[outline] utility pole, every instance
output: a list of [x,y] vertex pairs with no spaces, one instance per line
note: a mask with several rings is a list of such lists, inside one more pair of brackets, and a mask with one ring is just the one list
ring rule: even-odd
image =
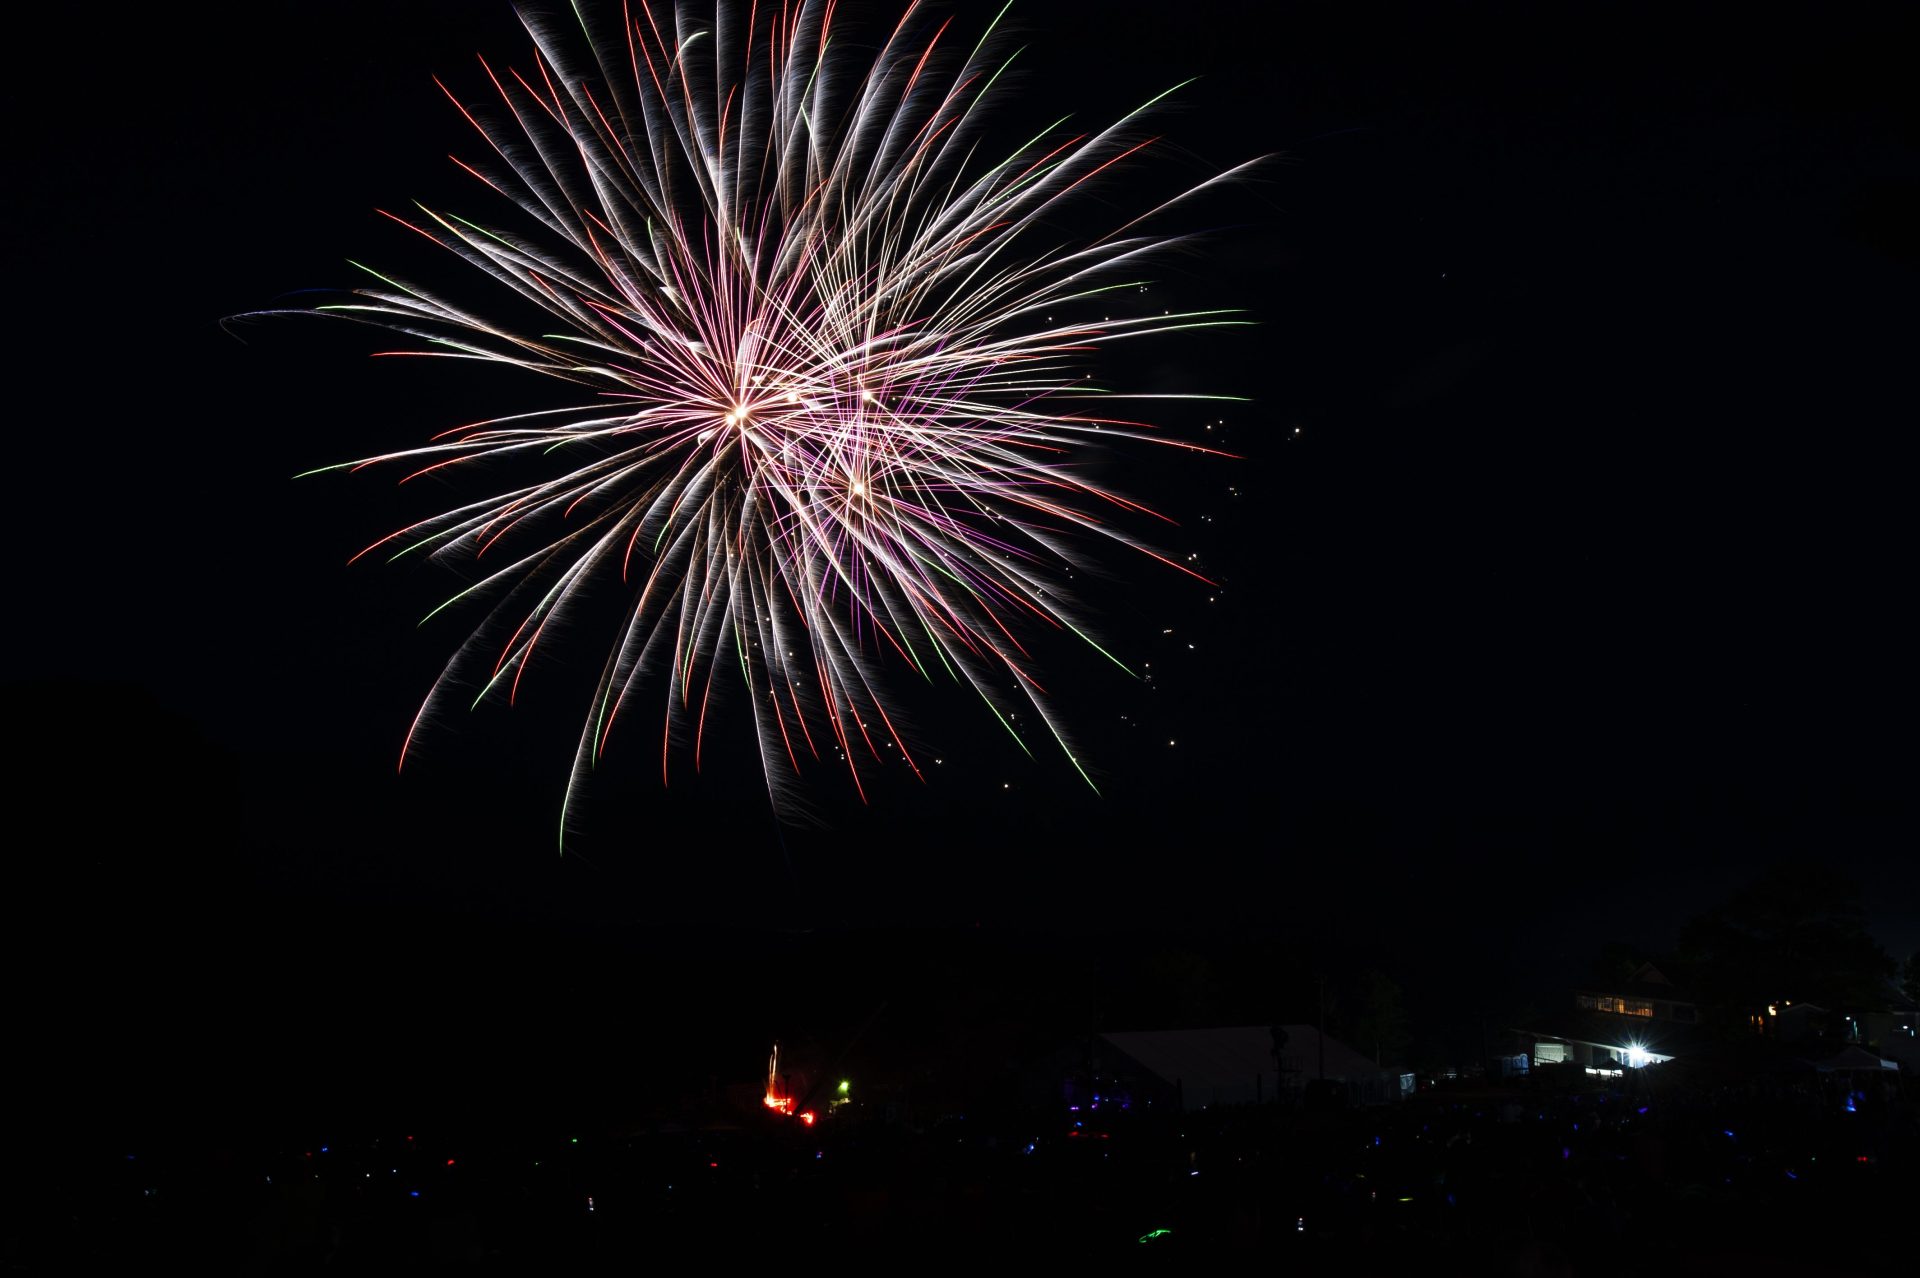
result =
[[1325,1081],[1325,1032],[1326,1010],[1326,980],[1324,971],[1318,975],[1319,989],[1319,1019],[1317,1036],[1318,1044],[1318,1076],[1321,1081]]
[[1090,997],[1089,1010],[1089,1029],[1087,1043],[1087,1097],[1082,1103],[1090,1103],[1097,1089],[1096,1060],[1096,1046],[1098,1015],[1097,1004],[1097,992],[1091,991],[1095,997]]

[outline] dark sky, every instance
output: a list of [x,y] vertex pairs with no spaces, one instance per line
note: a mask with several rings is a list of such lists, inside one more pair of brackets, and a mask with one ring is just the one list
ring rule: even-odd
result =
[[451,580],[344,560],[421,509],[378,476],[291,481],[295,471],[406,444],[543,388],[363,356],[375,343],[300,320],[225,332],[219,318],[355,282],[346,257],[426,274],[443,264],[373,212],[414,200],[491,217],[498,205],[444,158],[476,145],[430,76],[480,95],[476,53],[522,62],[525,43],[504,5],[335,1],[253,5],[243,26],[171,5],[108,16],[40,7],[16,43],[5,211],[14,342],[5,671],[16,730],[13,928],[54,1013],[97,995],[153,1032],[313,1014],[350,1042],[407,1022],[406,1001],[530,1007],[580,975],[580,1016],[605,1019],[611,989],[641,1000],[699,953],[750,972],[783,935],[974,925],[1063,938],[1149,928],[1379,946],[1462,971],[1576,968],[1611,937],[1657,946],[1768,859],[1800,856],[1849,866],[1889,949],[1920,946],[1912,813],[1907,467],[1920,161],[1892,6],[1766,6],[1723,21],[1668,5],[1028,4],[1024,114],[1108,115],[1192,74],[1146,174],[1196,176],[1264,152],[1282,158],[1202,211],[1209,240],[1161,272],[1171,299],[1247,308],[1259,326],[1171,346],[1116,373],[1253,397],[1219,418],[1240,462],[1116,461],[1116,473],[1181,521],[1169,547],[1200,555],[1220,595],[1134,563],[1091,592],[1119,652],[1155,673],[1141,684],[1061,649],[1062,699],[1104,781],[1097,800],[1055,759],[1024,760],[959,698],[911,703],[927,751],[946,760],[927,787],[889,776],[862,810],[820,769],[820,828],[779,830],[751,783],[719,769],[663,792],[643,733],[596,790],[576,856],[555,857],[552,834],[577,709],[603,652],[586,632],[522,706],[431,737],[416,768],[392,774],[405,725],[458,632],[413,627]]

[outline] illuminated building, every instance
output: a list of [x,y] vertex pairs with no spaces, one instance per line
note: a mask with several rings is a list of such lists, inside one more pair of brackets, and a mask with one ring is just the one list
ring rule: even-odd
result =
[[1541,1024],[1514,1028],[1528,1044],[1533,1064],[1578,1066],[1587,1073],[1609,1077],[1685,1054],[1699,1045],[1698,1006],[1650,963],[1642,965],[1626,980],[1604,988],[1593,984],[1576,990],[1571,1014],[1544,1018]]

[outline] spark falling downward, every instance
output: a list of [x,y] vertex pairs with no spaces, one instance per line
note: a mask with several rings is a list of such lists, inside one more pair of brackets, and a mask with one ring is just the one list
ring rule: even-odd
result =
[[576,386],[577,402],[459,427],[422,446],[324,470],[410,462],[409,477],[512,462],[526,480],[401,529],[366,549],[472,561],[479,579],[438,608],[492,601],[432,687],[406,736],[402,764],[423,721],[460,688],[512,701],[531,658],[594,582],[625,582],[629,601],[580,735],[560,819],[645,690],[664,693],[663,779],[677,734],[699,758],[722,672],[737,669],[748,696],[770,797],[783,812],[803,761],[839,756],[863,800],[862,767],[895,759],[924,774],[880,691],[884,664],[969,686],[1029,754],[1018,720],[1028,708],[1087,777],[1047,701],[1022,632],[1064,629],[1101,653],[1059,586],[1086,546],[1111,540],[1194,577],[1199,575],[1109,521],[1159,516],[1080,473],[1089,448],[1131,438],[1208,452],[1098,406],[1130,397],[1102,393],[1081,367],[1094,349],[1171,330],[1239,323],[1225,310],[1085,320],[1145,257],[1181,241],[1141,230],[1150,217],[1250,166],[1224,172],[1094,238],[1058,245],[1060,206],[1151,142],[1136,132],[1151,102],[1094,132],[1047,130],[1000,158],[984,158],[983,109],[1013,58],[991,54],[1004,9],[968,52],[911,6],[875,55],[840,54],[836,0],[709,8],[632,5],[596,26],[577,6],[570,24],[521,15],[536,47],[525,72],[481,64],[498,98],[486,109],[448,95],[486,143],[480,162],[455,161],[517,207],[538,234],[519,234],[428,210],[395,218],[545,313],[545,334],[518,330],[383,274],[331,311],[426,342],[412,353],[520,367]]

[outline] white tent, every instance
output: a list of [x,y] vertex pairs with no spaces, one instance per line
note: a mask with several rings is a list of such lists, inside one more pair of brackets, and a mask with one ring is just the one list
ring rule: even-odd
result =
[[1835,1056],[1815,1063],[1815,1068],[1822,1072],[1873,1072],[1898,1071],[1900,1067],[1896,1061],[1884,1059],[1855,1045],[1847,1047]]
[[1384,1070],[1353,1048],[1328,1036],[1323,1045],[1316,1026],[1285,1024],[1286,1044],[1279,1058],[1275,1056],[1273,1029],[1267,1026],[1116,1032],[1100,1036],[1111,1046],[1169,1084],[1179,1084],[1186,1108],[1277,1100],[1284,1088],[1296,1088],[1322,1077],[1359,1088],[1371,1099],[1398,1099],[1399,1071]]

